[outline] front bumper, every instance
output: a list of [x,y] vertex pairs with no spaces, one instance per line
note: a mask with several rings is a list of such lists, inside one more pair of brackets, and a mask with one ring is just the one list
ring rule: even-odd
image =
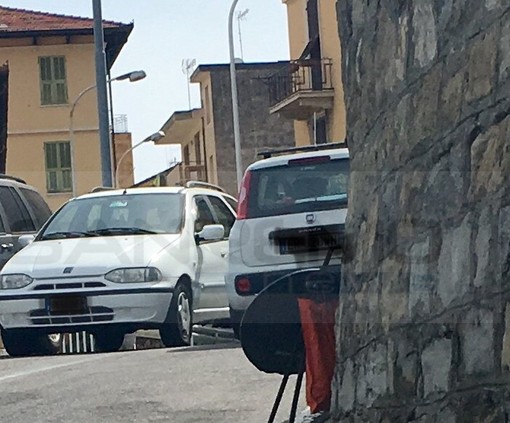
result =
[[[155,286],[151,287],[128,287],[69,292],[45,292],[1,293],[0,298],[0,326],[5,329],[36,329],[49,332],[62,331],[86,330],[96,326],[108,326],[112,325],[125,326],[126,331],[157,327],[166,320],[173,293],[173,287],[165,286]],[[80,311],[63,313],[51,311],[48,306],[50,298],[56,298],[63,299],[64,297],[83,298],[87,305]]]

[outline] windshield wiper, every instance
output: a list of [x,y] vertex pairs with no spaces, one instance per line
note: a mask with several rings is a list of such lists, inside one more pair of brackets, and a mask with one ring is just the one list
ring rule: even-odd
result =
[[52,232],[47,234],[44,234],[41,238],[41,240],[57,239],[72,238],[89,237],[93,237],[98,236],[96,233],[92,232],[70,231],[60,231],[56,232]]
[[110,228],[98,229],[93,232],[98,235],[108,235],[127,234],[131,235],[142,234],[157,234],[158,232],[136,227],[113,227],[115,228]]

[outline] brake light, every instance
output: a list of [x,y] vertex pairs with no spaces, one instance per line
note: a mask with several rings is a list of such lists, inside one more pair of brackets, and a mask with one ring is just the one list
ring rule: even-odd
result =
[[245,295],[250,293],[252,289],[251,282],[247,277],[241,277],[235,281],[235,285],[236,291],[239,295]]
[[309,157],[289,160],[288,164],[291,165],[302,165],[315,164],[328,162],[332,159],[331,158],[330,156],[315,156],[313,157]]
[[238,201],[237,220],[243,220],[248,218],[249,194],[250,185],[251,179],[251,171],[246,171],[242,180],[240,189],[238,197]]

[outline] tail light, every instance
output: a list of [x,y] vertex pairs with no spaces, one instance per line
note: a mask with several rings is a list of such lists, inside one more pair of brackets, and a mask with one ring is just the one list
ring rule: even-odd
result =
[[295,159],[289,160],[288,164],[291,165],[310,165],[324,163],[331,161],[331,157],[329,156],[311,156],[313,157],[308,157],[297,159]]
[[236,292],[240,295],[247,295],[251,293],[252,289],[252,285],[250,280],[246,277],[240,277],[238,280],[237,278],[235,282],[235,286]]
[[239,220],[248,219],[249,193],[251,178],[251,171],[246,171],[242,180],[238,198],[238,202],[237,219]]

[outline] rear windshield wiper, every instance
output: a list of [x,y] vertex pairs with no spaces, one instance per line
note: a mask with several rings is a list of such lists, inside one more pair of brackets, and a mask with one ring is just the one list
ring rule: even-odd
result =
[[126,234],[135,234],[133,235],[140,234],[157,234],[158,232],[136,227],[116,227],[114,228],[110,228],[98,229],[92,232],[98,235],[105,235]]
[[41,240],[58,239],[69,238],[92,237],[98,236],[99,235],[94,232],[71,231],[61,231],[57,232],[53,232],[45,234],[41,237]]

